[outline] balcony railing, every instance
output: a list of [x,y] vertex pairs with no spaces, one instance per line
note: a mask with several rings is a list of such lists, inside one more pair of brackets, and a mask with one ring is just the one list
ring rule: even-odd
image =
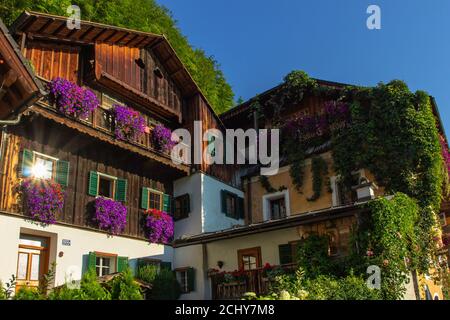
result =
[[[259,296],[260,295],[265,295],[269,293],[271,284],[273,279],[267,275],[267,269],[263,268],[259,268],[257,269],[242,271],[242,274],[237,279],[230,281],[224,281],[224,273],[210,274],[212,286],[212,298],[218,300],[236,300],[240,299],[248,292],[252,292]],[[289,265],[277,266],[272,266],[272,268],[280,268],[284,270],[284,272],[292,272],[296,269],[296,264],[287,264]]]
[[[92,111],[86,119],[71,118],[72,120],[80,123],[81,124],[95,129],[114,138],[116,137],[114,132],[115,126],[115,120],[110,110],[104,109],[101,106]],[[163,151],[158,149],[152,142],[151,138],[150,133],[143,133],[140,138],[134,141],[126,141],[126,142],[144,149],[151,152],[159,154],[168,158],[170,157],[170,151]],[[54,104],[50,104],[48,100],[43,100],[41,105],[46,108],[50,109],[58,113],[59,112]],[[147,123],[150,123],[148,115],[142,115]]]

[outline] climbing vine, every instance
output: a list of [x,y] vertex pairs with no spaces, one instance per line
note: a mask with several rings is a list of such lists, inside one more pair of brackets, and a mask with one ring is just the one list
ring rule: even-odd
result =
[[260,182],[262,186],[266,191],[267,193],[271,193],[280,192],[287,189],[284,185],[281,186],[277,189],[274,188],[271,184],[268,178],[268,177],[263,175],[263,176],[260,177]]
[[328,166],[326,162],[323,158],[319,156],[316,156],[312,158],[311,170],[313,178],[313,195],[306,200],[310,201],[314,201],[320,198],[323,186],[323,180],[324,176],[327,176],[328,172]]

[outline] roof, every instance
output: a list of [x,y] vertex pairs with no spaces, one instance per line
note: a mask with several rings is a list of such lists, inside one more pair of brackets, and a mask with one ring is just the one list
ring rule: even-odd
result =
[[0,90],[0,119],[7,119],[17,115],[40,98],[41,96],[46,94],[40,81],[35,77],[34,73],[23,56],[19,47],[1,20],[0,21],[0,79],[2,79],[2,84]]
[[11,27],[11,33],[15,35],[26,33],[30,38],[54,40],[82,45],[93,45],[100,42],[123,46],[142,48],[150,48],[158,57],[171,77],[183,90],[184,97],[188,97],[198,94],[203,98],[210,109],[222,125],[221,120],[214,110],[186,67],[179,58],[174,49],[169,42],[165,35],[157,34],[108,25],[84,20],[80,20],[80,29],[72,29],[67,28],[67,17],[29,11],[24,11],[16,20]]
[[313,211],[307,213],[295,215],[282,219],[240,226],[224,230],[220,230],[216,232],[205,233],[175,240],[174,243],[174,248],[198,244],[208,243],[221,240],[239,237],[266,232],[283,229],[325,220],[334,219],[342,217],[351,216],[364,211],[364,205],[367,201],[349,205]]

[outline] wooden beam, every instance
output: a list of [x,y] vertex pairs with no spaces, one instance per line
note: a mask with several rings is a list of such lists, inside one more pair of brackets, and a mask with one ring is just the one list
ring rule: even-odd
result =
[[127,46],[132,42],[137,39],[137,38],[141,35],[137,34],[133,36],[130,40],[123,44],[126,46]]
[[2,81],[1,84],[3,88],[7,88],[11,86],[17,81],[18,77],[18,76],[15,70],[13,69],[9,69]]
[[91,31],[95,29],[95,27],[93,26],[91,26],[76,39],[81,40],[83,40]]
[[35,32],[38,33],[45,33],[45,31],[53,22],[54,24],[55,19],[53,18],[49,18],[47,22],[40,28]]
[[105,33],[109,30],[108,29],[104,29],[98,33],[92,40],[94,42],[98,39]]
[[60,26],[58,28],[53,31],[52,35],[58,35],[66,26],[67,28],[67,26],[66,22],[62,22]]

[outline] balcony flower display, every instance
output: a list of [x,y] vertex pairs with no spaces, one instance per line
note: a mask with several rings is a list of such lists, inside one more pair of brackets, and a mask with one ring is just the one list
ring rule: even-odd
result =
[[447,144],[443,136],[441,134],[440,137],[440,141],[442,153],[443,158],[445,167],[446,167],[448,173],[450,176],[450,154],[448,149]]
[[145,120],[139,112],[128,107],[123,105],[113,105],[112,112],[115,118],[115,134],[116,138],[121,140],[134,142],[138,140],[145,132],[146,124]]
[[176,143],[172,138],[172,131],[168,128],[162,125],[156,125],[152,131],[151,137],[153,144],[155,148],[162,152],[169,152],[173,148]]
[[145,225],[146,233],[148,238],[151,243],[155,243],[166,244],[172,241],[174,232],[174,226],[172,217],[166,213],[166,212],[154,209],[150,209],[145,212],[147,216]]
[[99,106],[99,102],[95,94],[90,90],[79,86],[63,78],[54,78],[49,84],[50,98],[53,104],[54,102],[60,112],[73,117],[80,118],[84,118],[88,117],[89,113],[94,110]]
[[21,182],[21,189],[25,202],[25,209],[30,217],[39,221],[44,225],[50,225],[55,223],[57,214],[62,212],[64,204],[64,194],[60,185],[53,181],[27,178]]
[[93,219],[98,225],[100,229],[110,232],[112,234],[119,234],[123,232],[125,228],[127,221],[127,208],[121,203],[107,198],[99,197],[95,199],[94,207],[95,205],[95,211]]

